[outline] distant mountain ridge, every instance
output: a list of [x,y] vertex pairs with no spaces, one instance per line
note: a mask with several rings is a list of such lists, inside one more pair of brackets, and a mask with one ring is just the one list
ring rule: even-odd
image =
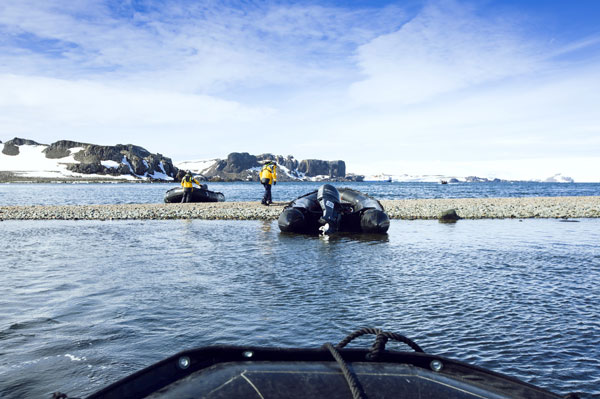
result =
[[61,140],[51,144],[42,144],[32,140],[19,138],[15,138],[4,143],[0,160],[0,170],[15,179],[26,178],[77,180],[90,177],[94,180],[140,180],[153,181],[174,180],[177,172],[170,158],[165,157],[160,154],[153,154],[139,146],[129,144],[125,145],[105,146],[66,140]]
[[230,153],[226,159],[215,159],[207,161],[194,161],[182,162],[175,166],[171,159],[160,154],[153,154],[142,147],[130,144],[124,145],[105,146],[67,140],[62,140],[49,144],[42,144],[32,140],[17,137],[4,143],[0,155],[0,181],[79,181],[83,180],[98,181],[179,181],[187,170],[191,170],[203,180],[218,181],[257,181],[260,169],[265,161],[270,160],[278,162],[278,181],[307,180],[360,180],[362,176],[346,175],[346,166],[343,160],[327,161],[312,159],[297,161],[291,154],[286,157],[267,153],[256,156],[248,153]]
[[[315,159],[297,160],[291,155],[285,156],[269,154],[252,155],[246,152],[234,152],[229,154],[226,159],[218,159],[175,162],[161,154],[153,154],[142,147],[130,144],[124,145],[105,146],[66,140],[61,140],[51,144],[41,144],[33,140],[19,138],[15,138],[4,143],[0,142],[0,182],[21,181],[179,181],[186,170],[191,170],[203,180],[212,181],[258,181],[259,170],[267,159],[278,163],[278,181],[372,181],[395,182],[446,182],[450,183],[469,182],[502,182],[511,180],[495,179],[473,176],[464,177],[441,175],[382,174],[369,176],[346,173],[346,163],[342,160],[327,161]],[[545,179],[527,181],[573,183],[573,179],[559,173]]]
[[302,181],[306,180],[313,181],[318,180],[322,181],[341,180],[361,180],[363,176],[347,175],[345,162],[341,160],[330,161],[311,159],[299,161],[290,155],[285,157],[268,153],[257,155],[252,155],[246,152],[235,152],[229,154],[226,159],[220,159],[193,161],[184,161],[175,164],[180,170],[180,174],[187,170],[189,170],[207,180],[214,181],[259,181],[258,174],[263,164],[267,161],[274,161],[278,164],[277,175],[278,181]]

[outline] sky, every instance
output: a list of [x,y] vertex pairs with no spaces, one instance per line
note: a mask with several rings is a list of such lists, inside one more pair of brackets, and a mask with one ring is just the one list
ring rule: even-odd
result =
[[227,157],[230,152],[270,153],[302,159],[345,160],[348,173],[436,174],[514,179],[541,179],[560,173],[580,181],[600,181],[600,0],[539,0],[323,1],[61,0],[1,0],[0,5],[0,140],[22,137],[47,144],[63,139],[104,145],[135,144],[178,161]]

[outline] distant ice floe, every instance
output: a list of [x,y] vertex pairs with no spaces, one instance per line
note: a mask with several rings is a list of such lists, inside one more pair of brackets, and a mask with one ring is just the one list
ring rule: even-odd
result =
[[547,178],[542,182],[546,182],[565,183],[573,183],[574,181],[575,180],[570,177],[566,176],[564,176],[560,173],[559,173]]
[[463,177],[461,177],[442,175],[420,175],[398,174],[389,174],[381,173],[383,174],[371,175],[366,175],[364,179],[365,182],[425,182],[438,183],[442,181],[456,181],[463,182],[467,180]]

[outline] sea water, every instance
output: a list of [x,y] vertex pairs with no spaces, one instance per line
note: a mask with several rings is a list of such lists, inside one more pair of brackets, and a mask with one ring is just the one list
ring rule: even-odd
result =
[[[326,342],[337,343],[349,333],[362,327],[377,327],[409,336],[428,352],[450,357],[502,372],[559,393],[582,392],[584,397],[600,397],[600,219],[585,219],[569,222],[552,219],[516,220],[462,220],[452,225],[431,221],[392,221],[387,236],[343,235],[326,240],[318,237],[280,233],[276,222],[179,220],[163,221],[0,221],[0,396],[4,398],[46,398],[55,390],[82,397],[135,371],[182,350],[205,345],[223,344],[298,347],[319,347]],[[370,346],[371,341],[359,339],[354,345]],[[388,347],[405,350],[410,348],[390,343]]]
[[[600,183],[557,183],[511,182],[466,183],[448,184],[413,182],[390,183],[383,182],[330,182],[337,187],[349,187],[369,194],[378,199],[453,198],[467,198],[565,196],[600,196]],[[150,203],[162,203],[167,189],[178,187],[178,183],[162,183],[142,184],[138,183],[40,184],[13,183],[0,185],[0,206],[7,205],[68,205]],[[263,186],[256,182],[243,182],[215,183],[207,182],[208,188],[213,191],[221,192],[225,195],[226,201],[260,201],[264,192]],[[277,202],[286,202],[314,190],[324,183],[316,182],[281,182],[272,187],[273,200]]]

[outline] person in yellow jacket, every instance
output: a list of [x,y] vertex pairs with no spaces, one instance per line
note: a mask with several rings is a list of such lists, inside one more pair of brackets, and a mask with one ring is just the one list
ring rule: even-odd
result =
[[276,174],[277,164],[273,161],[266,161],[259,174],[259,178],[265,189],[265,191],[261,204],[269,206],[272,202],[271,189],[271,185],[276,184],[277,178]]
[[181,184],[183,188],[183,196],[181,202],[184,203],[191,202],[192,197],[193,185],[194,181],[198,186],[202,187],[200,183],[192,176],[191,171],[187,171],[186,175],[182,178],[181,183]]

